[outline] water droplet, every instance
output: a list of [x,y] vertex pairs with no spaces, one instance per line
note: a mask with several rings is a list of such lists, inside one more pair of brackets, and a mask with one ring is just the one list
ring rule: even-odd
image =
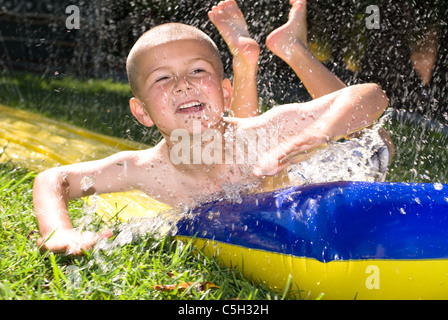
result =
[[92,187],[95,183],[95,178],[92,176],[86,176],[82,178],[81,183],[81,187],[83,191],[86,191]]
[[67,285],[69,289],[79,289],[81,285],[82,280],[82,276],[81,276],[79,267],[75,265],[69,265],[66,269],[65,274],[66,272],[67,280]]
[[438,182],[437,182],[433,184],[434,188],[434,189],[438,190],[442,190],[443,188],[443,184],[442,184]]

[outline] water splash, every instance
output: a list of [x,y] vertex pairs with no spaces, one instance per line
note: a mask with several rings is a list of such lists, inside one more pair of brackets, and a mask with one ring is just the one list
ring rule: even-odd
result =
[[319,183],[337,181],[376,181],[384,179],[384,163],[388,163],[388,153],[384,153],[386,149],[385,145],[378,132],[379,126],[377,125],[370,129],[366,129],[361,137],[357,138],[353,138],[344,142],[333,142],[326,148],[318,150],[315,154],[308,159],[289,168],[288,173],[290,179],[295,185],[302,184]]
[[132,218],[125,223],[122,223],[116,226],[114,233],[118,235],[111,240],[103,239],[97,242],[94,248],[94,252],[104,251],[109,252],[118,248],[135,242],[144,237],[150,237],[153,241],[154,246],[157,246],[159,242],[167,236],[171,236],[176,234],[176,224],[181,218],[189,214],[190,211],[182,212],[176,209],[172,209],[159,213],[157,216],[140,218]]
[[95,183],[95,177],[91,176],[85,176],[81,181],[81,189],[85,192],[92,187]]
[[67,286],[69,290],[76,290],[80,288],[81,287],[82,279],[81,271],[79,267],[75,265],[70,265],[66,268],[65,272],[67,280]]

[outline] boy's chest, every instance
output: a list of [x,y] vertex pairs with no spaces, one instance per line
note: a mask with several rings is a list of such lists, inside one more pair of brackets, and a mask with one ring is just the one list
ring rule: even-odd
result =
[[215,195],[219,196],[223,193],[227,193],[229,188],[235,189],[239,186],[244,188],[252,184],[257,184],[258,180],[253,176],[248,174],[247,170],[243,170],[229,166],[225,167],[218,171],[210,172],[210,175],[198,174],[183,174],[173,175],[169,177],[165,175],[165,179],[164,189],[158,191],[163,195],[159,198],[165,198],[166,202],[172,205],[185,204],[201,202]]

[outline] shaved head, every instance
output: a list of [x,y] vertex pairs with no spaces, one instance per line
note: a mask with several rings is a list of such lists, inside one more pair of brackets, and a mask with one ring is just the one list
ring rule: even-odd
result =
[[216,70],[221,77],[223,77],[223,67],[217,46],[210,37],[200,30],[192,26],[180,23],[166,23],[153,28],[144,33],[135,43],[128,56],[126,64],[126,69],[129,82],[132,92],[137,98],[139,94],[139,89],[137,83],[137,79],[139,74],[138,61],[150,49],[170,42],[184,40],[194,40],[199,42],[200,44],[209,49],[213,56],[213,60]]

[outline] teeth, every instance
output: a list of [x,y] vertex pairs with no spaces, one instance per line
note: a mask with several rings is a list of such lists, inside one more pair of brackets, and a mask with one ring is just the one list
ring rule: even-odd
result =
[[179,107],[179,110],[185,109],[193,107],[200,107],[201,105],[201,103],[199,102],[192,102],[184,104]]

